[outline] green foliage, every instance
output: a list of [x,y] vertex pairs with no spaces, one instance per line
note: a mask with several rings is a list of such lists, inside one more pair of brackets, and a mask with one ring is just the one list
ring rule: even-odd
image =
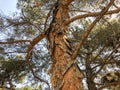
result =
[[13,60],[14,61],[10,60],[5,61],[7,60],[3,61],[1,61],[2,65],[3,68],[6,69],[6,70],[8,73],[14,71],[20,70],[21,71],[25,69],[25,61],[19,60],[18,61],[16,60],[17,61]]
[[[80,48],[79,55],[80,60],[79,60],[81,67],[90,67],[83,73],[87,73],[85,75],[91,74],[89,75],[93,76],[91,81],[96,82],[94,83],[99,83],[102,85],[96,85],[99,87],[103,87],[101,86],[104,85],[110,84],[105,81],[101,83],[102,78],[100,77],[105,77],[108,73],[106,75],[106,72],[112,72],[112,74],[111,74],[113,77],[108,76],[109,79],[114,82],[109,82],[112,83],[119,82],[120,80],[118,77],[120,76],[117,74],[119,76],[117,76],[113,73],[119,72],[119,65],[118,63],[120,62],[119,59],[119,55],[120,53],[118,48],[109,58],[106,57],[110,55],[108,54],[113,51],[115,48],[120,42],[120,22],[119,22],[116,20],[111,20],[108,25],[108,22],[105,22],[105,24],[98,24],[90,34],[88,38],[82,47]],[[75,44],[79,42],[81,42],[80,41],[84,35],[86,31],[80,28],[81,27],[76,27],[73,33],[75,40],[73,38],[72,43]],[[106,89],[113,90],[112,88],[119,88],[119,85],[115,85],[111,86],[105,88],[108,88]],[[97,78],[98,82],[94,80],[96,80]],[[87,79],[90,79],[88,78],[84,77]],[[87,81],[91,83],[93,82]],[[103,47],[103,51],[102,49]],[[117,56],[118,54],[118,58]],[[112,79],[116,79],[114,80]],[[84,24],[83,25],[84,27]],[[117,71],[114,71],[115,70]],[[117,81],[116,80],[117,79]]]
[[[22,11],[25,16],[26,17],[28,17],[26,18],[32,22],[36,23],[40,23],[39,24],[43,22],[43,18],[46,18],[44,17],[45,15],[44,11],[41,11],[42,3],[42,1],[40,0],[28,0],[24,1],[24,0],[22,2],[22,0],[18,2],[17,5],[18,8],[22,9]],[[40,15],[40,13],[41,13],[41,14]]]
[[25,75],[21,75],[21,77],[20,75],[17,81],[19,83],[23,83],[25,79]]
[[34,86],[25,86],[17,89],[20,90],[42,90],[41,85],[38,85],[38,84]]
[[29,86],[25,86],[25,87],[19,89],[22,90],[31,90],[33,89]]
[[[91,33],[86,41],[82,46],[80,49],[78,58],[79,60],[78,64],[82,65],[79,67],[86,67],[81,69],[86,72],[84,72],[85,76],[90,75],[92,79],[93,82],[97,81],[101,81],[101,74],[105,75],[104,76],[108,75],[104,72],[108,72],[107,68],[114,70],[115,70],[115,68],[119,69],[120,65],[119,56],[117,58],[117,54],[119,55],[120,53],[118,49],[118,51],[113,53],[113,55],[106,59],[107,56],[109,56],[109,53],[113,51],[117,44],[119,44],[120,40],[120,27],[119,16],[116,16],[117,20],[105,20],[106,18],[110,19],[112,17],[109,15],[105,15],[101,21],[97,23],[97,24]],[[18,0],[17,7],[17,8],[21,10],[21,13],[19,17],[0,17],[0,25],[1,33],[6,34],[6,37],[4,41],[8,41],[9,42],[17,40],[22,40],[26,39],[28,40],[32,40],[38,35],[42,33],[44,29],[44,25],[47,15],[50,10],[52,6],[57,0]],[[1,68],[0,77],[0,84],[2,85],[4,82],[7,87],[7,84],[10,79],[12,83],[23,83],[23,82],[27,76],[27,81],[32,84],[36,84],[34,81],[33,76],[31,80],[31,75],[28,71],[27,65],[24,59],[27,52],[28,43],[20,43],[16,44],[0,46],[0,70]],[[33,48],[31,58],[30,58],[32,69],[33,67],[35,74],[39,77],[43,77],[45,80],[45,73],[47,73],[47,69],[52,64],[49,64],[50,60],[50,56],[48,52],[46,47],[48,47],[46,40],[45,39],[39,43]],[[79,14],[81,14],[100,11],[101,10],[100,5],[106,5],[108,2],[108,0],[74,0],[71,6],[70,7],[70,17],[73,17]],[[75,28],[72,30],[71,42],[75,51],[76,47],[76,45],[81,41],[87,29],[91,24],[93,22],[94,18],[89,17],[87,18],[81,19],[70,25],[70,26]],[[37,85],[34,87],[26,86],[19,89],[22,90],[31,90],[35,89],[42,90],[42,85]],[[49,22],[50,24],[52,17],[53,19],[53,13],[50,13],[46,27],[49,28]],[[100,85],[96,84],[96,85],[99,89],[100,86],[107,84],[105,83],[100,83]],[[101,52],[100,51],[105,45],[105,49]],[[90,77],[84,77],[87,81]],[[115,4],[117,5],[117,0],[116,0]],[[12,58],[9,59],[10,55]],[[16,54],[18,53],[23,53],[21,54]],[[88,69],[90,70],[86,70],[86,68]],[[86,80],[87,84],[90,84],[87,82]],[[7,54],[5,53],[8,52]]]
[[0,72],[0,85],[3,85],[1,84],[6,83],[10,81],[12,82],[13,81],[17,83],[21,83],[24,79],[25,81],[25,76],[27,73],[26,66],[26,62],[22,60],[2,60],[4,61],[0,61],[1,68],[0,68],[2,72]]
[[3,53],[4,52],[4,48],[2,47],[0,47],[0,53]]

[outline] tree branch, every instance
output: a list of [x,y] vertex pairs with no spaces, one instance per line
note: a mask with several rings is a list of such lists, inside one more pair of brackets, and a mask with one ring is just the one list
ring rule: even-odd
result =
[[93,58],[91,62],[93,62],[99,57],[102,52],[106,47],[105,44],[100,50],[98,54]]
[[[90,13],[76,16],[65,21],[64,24],[68,25],[69,24],[74,21],[82,18],[91,17],[95,17],[99,15],[100,14],[102,13],[100,12],[94,12],[92,13],[93,12]],[[118,9],[111,10],[105,13],[107,14],[104,15],[114,14],[115,13],[119,13],[120,11],[120,7],[116,8]]]
[[76,49],[74,53],[73,54],[73,59],[77,59],[76,58],[79,52],[79,50],[88,37],[90,33],[96,24],[106,13],[110,7],[114,2],[116,0],[111,0],[110,3],[105,7],[107,8],[104,8],[101,12],[100,14],[99,12],[99,14],[93,22],[90,27],[89,26],[86,32],[83,37],[83,38],[79,44],[78,44]]
[[103,90],[101,89],[105,88],[115,85],[120,85],[120,81],[116,82],[110,83],[99,88],[97,89],[99,90]]
[[[116,50],[120,47],[120,44],[118,44],[109,55],[105,58],[103,63],[101,67],[96,73],[96,75],[95,73],[93,77],[95,77],[104,67],[109,61],[111,58],[111,57]],[[96,66],[92,68],[93,70]],[[98,64],[98,66],[99,66],[99,65]]]
[[35,78],[41,81],[42,82],[46,83],[48,85],[49,89],[50,90],[50,86],[48,82],[47,81],[40,78],[36,75],[31,65],[30,66],[30,61],[29,61],[32,51],[32,50],[37,43],[41,40],[46,37],[46,33],[42,33],[44,34],[41,34],[34,39],[33,40],[29,46],[27,51],[26,60],[26,61],[28,65],[29,69],[34,77]]
[[44,31],[46,31],[46,26],[48,21],[48,17],[49,18],[52,11],[55,6],[55,4],[53,4],[50,10],[47,15],[44,26]]

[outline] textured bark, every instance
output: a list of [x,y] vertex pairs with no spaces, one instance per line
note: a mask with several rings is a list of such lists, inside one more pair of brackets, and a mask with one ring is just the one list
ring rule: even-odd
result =
[[68,7],[72,0],[60,0],[56,3],[55,8],[53,11],[53,22],[52,20],[51,25],[49,31],[48,38],[50,45],[50,52],[52,59],[53,63],[52,64],[51,71],[50,69],[51,78],[52,90],[83,90],[82,87],[82,74],[79,69],[79,68],[76,63],[76,61],[72,59],[72,48],[67,37],[69,30],[68,26],[63,24],[64,21],[70,18],[68,13],[69,11]]
[[93,70],[90,65],[91,61],[89,53],[86,57],[86,80],[87,78],[86,82],[87,80],[88,90],[97,90],[96,86],[94,82],[94,74]]

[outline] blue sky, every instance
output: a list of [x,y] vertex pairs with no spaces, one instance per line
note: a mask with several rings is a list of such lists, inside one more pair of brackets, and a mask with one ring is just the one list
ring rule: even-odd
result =
[[9,15],[16,11],[17,11],[16,6],[17,0],[0,0],[0,14],[1,12],[5,15]]

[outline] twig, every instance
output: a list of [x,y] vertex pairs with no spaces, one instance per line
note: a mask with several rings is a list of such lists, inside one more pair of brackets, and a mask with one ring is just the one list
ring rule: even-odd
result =
[[116,82],[110,83],[99,88],[96,90],[103,90],[101,89],[105,88],[115,85],[120,85],[120,81]]
[[[111,55],[120,47],[120,43],[119,45],[117,45],[113,51],[105,58],[104,62],[101,67],[96,73],[93,77],[94,77],[103,69],[107,62],[109,62]],[[92,70],[94,68],[93,66]],[[96,67],[96,66],[95,65],[95,67]]]
[[92,61],[93,62],[97,59],[98,55],[99,57],[100,55],[105,48],[107,46],[104,45],[99,52],[94,58]]
[[46,27],[48,19],[49,18],[52,11],[55,6],[55,3],[51,8],[47,15],[44,26],[44,31],[46,31]]

